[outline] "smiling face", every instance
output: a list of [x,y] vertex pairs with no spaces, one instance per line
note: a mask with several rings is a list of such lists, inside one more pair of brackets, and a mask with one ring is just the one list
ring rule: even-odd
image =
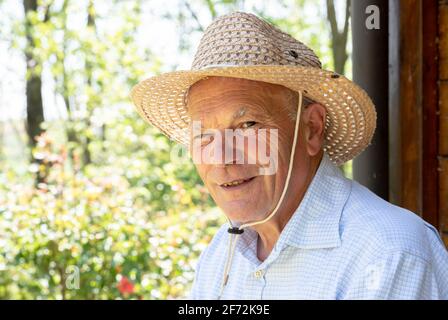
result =
[[[212,150],[219,141],[223,156],[228,152],[230,142],[235,154],[227,159],[221,157],[219,163],[195,163],[198,172],[215,202],[232,221],[244,222],[262,219],[273,210],[280,198],[286,178],[293,138],[295,121],[291,115],[297,107],[298,100],[296,94],[283,86],[242,79],[219,77],[211,77],[196,83],[190,88],[187,104],[189,113],[193,121],[200,121],[202,128],[202,134],[192,136],[192,151]],[[306,172],[310,167],[310,156],[316,156],[320,149],[322,141],[310,153],[309,146],[301,141],[305,132],[301,128],[295,158],[295,165],[292,174],[292,180],[286,197],[296,194],[307,178]],[[275,174],[261,174],[261,168],[266,167],[266,162],[262,162],[259,156],[260,149],[249,147],[248,137],[256,136],[259,142],[263,143],[272,162],[271,152],[277,152],[276,169]],[[238,146],[235,139],[224,139],[224,129],[240,129],[244,141],[242,150],[236,150]],[[274,140],[269,138],[275,130],[278,136],[278,140],[274,149]],[[222,139],[215,135],[203,129],[211,129],[222,134]],[[266,139],[260,138],[261,129],[266,129]],[[249,159],[257,159],[250,163]]]

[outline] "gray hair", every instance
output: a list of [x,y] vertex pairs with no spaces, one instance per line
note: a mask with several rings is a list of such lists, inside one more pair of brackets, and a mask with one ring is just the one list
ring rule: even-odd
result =
[[[299,96],[298,92],[291,90],[287,91],[289,95],[288,100],[289,104],[288,105],[284,107],[285,111],[288,115],[291,120],[294,121],[296,120],[297,112],[297,107]],[[306,96],[302,94],[302,110],[312,104],[316,102]]]

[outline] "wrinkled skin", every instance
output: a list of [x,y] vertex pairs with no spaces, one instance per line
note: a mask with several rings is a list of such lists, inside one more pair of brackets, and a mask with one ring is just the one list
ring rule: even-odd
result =
[[[282,86],[261,82],[242,79],[219,77],[211,77],[193,84],[188,94],[187,107],[192,120],[201,121],[202,129],[239,129],[246,130],[253,129],[256,135],[258,129],[278,129],[278,156],[276,173],[271,175],[260,175],[259,168],[264,166],[258,161],[254,164],[247,164],[248,157],[256,157],[256,149],[248,150],[246,142],[244,150],[245,164],[237,164],[235,157],[226,162],[222,159],[221,163],[209,164],[205,163],[195,164],[199,174],[215,202],[232,221],[241,223],[263,219],[274,209],[281,196],[286,179],[294,132],[295,120],[290,116],[297,111],[298,97],[291,90]],[[323,154],[322,147],[324,138],[325,108],[316,102],[302,108],[299,133],[291,179],[285,198],[275,216],[267,222],[253,227],[259,233],[258,256],[260,260],[264,260],[272,249],[281,231],[299,205],[317,169]],[[199,136],[192,139],[202,149],[210,146],[218,140],[209,137]],[[237,187],[227,188],[222,184],[241,179],[252,179]],[[267,150],[275,150],[270,139],[266,139]],[[227,142],[223,138],[222,143],[223,151]]]

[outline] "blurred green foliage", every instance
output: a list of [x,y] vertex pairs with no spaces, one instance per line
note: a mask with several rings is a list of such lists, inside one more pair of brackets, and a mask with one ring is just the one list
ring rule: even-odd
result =
[[[194,267],[200,253],[209,242],[224,218],[216,208],[190,162],[174,163],[170,158],[173,143],[141,119],[130,104],[129,91],[142,78],[175,68],[151,50],[164,44],[146,42],[142,21],[166,19],[179,27],[178,52],[192,56],[195,44],[191,42],[214,17],[235,10],[254,12],[273,22],[311,46],[322,56],[324,65],[331,68],[328,33],[323,32],[322,1],[318,3],[301,0],[282,0],[277,3],[276,15],[270,16],[273,1],[209,0],[188,1],[174,0],[177,5],[168,6],[162,0],[153,13],[143,12],[141,1],[99,0],[38,0],[38,11],[29,12],[26,17],[0,15],[0,39],[7,39],[11,51],[20,52],[32,51],[34,67],[29,69],[39,75],[46,70],[53,84],[54,101],[59,101],[59,115],[42,124],[44,131],[33,151],[22,147],[19,152],[17,141],[23,140],[23,130],[14,136],[1,137],[4,144],[0,150],[0,291],[1,299],[161,299],[186,297],[194,275]],[[30,49],[27,45],[24,19],[28,19],[34,43]],[[21,1],[0,1],[0,7],[14,3],[21,7]],[[7,160],[10,154],[22,154],[20,159]],[[319,12],[319,19],[307,13]],[[317,22],[311,26],[310,18]]]
[[[48,67],[55,83],[55,94],[63,98],[67,117],[43,123],[44,133],[39,139],[25,173],[15,168],[15,164],[1,163],[0,188],[0,299],[97,299],[138,298],[149,299],[186,297],[194,275],[194,267],[199,254],[210,240],[223,217],[216,211],[191,162],[173,164],[170,159],[171,142],[141,119],[130,104],[129,93],[131,87],[147,73],[157,74],[161,62],[147,49],[143,49],[136,44],[137,30],[142,18],[138,2],[118,1],[107,8],[120,11],[113,27],[101,27],[108,12],[96,13],[90,0],[85,8],[75,1],[46,1],[39,1],[39,10],[28,15],[35,43],[33,48],[37,68]],[[12,47],[23,51],[23,20],[17,20]],[[84,16],[90,22],[83,25],[70,23],[69,16]]]
[[[212,204],[208,195],[198,178],[191,163],[172,165],[169,158],[170,144],[165,137],[157,133],[130,111],[107,124],[114,128],[104,141],[93,140],[94,147],[103,150],[92,163],[81,169],[79,155],[75,153],[72,164],[68,156],[67,145],[56,141],[57,132],[48,127],[47,133],[40,137],[32,156],[38,160],[29,166],[30,175],[43,177],[37,185],[33,183],[25,183],[23,177],[16,177],[12,170],[0,173],[0,240],[2,249],[0,253],[0,298],[44,298],[109,299],[122,297],[151,299],[156,298],[178,298],[186,295],[194,275],[194,267],[199,254],[210,240],[222,218],[217,210],[211,210]],[[76,267],[79,271],[79,289],[68,290],[67,277],[71,274],[70,267]],[[120,292],[118,285],[123,276],[135,285],[132,293]]]

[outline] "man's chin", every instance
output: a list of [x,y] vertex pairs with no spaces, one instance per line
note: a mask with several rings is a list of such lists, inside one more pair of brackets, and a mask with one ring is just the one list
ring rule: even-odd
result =
[[226,203],[226,205],[221,207],[226,216],[232,221],[237,222],[244,223],[250,221],[259,220],[261,215],[258,211],[260,209],[254,208],[253,203],[249,203],[245,202],[244,205],[235,203],[233,200],[232,203]]

